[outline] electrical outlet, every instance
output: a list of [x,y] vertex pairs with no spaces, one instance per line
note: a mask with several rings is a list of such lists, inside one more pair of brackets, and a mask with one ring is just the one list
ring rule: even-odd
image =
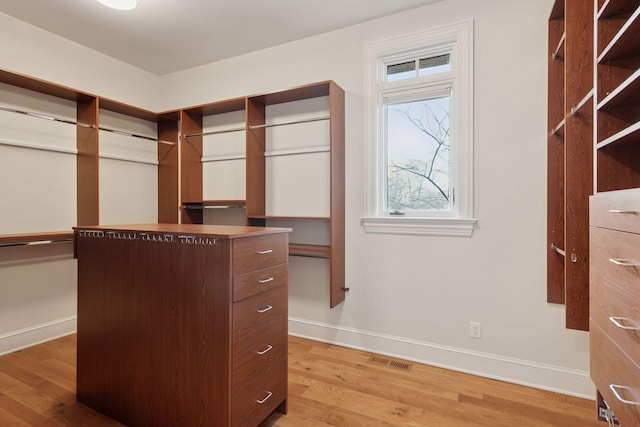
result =
[[481,337],[481,324],[478,322],[472,322],[474,321],[470,322],[470,336],[473,338],[480,339]]

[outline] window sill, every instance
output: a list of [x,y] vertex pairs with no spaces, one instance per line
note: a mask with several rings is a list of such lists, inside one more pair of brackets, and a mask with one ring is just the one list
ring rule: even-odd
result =
[[461,237],[471,237],[477,219],[445,218],[430,218],[408,217],[399,218],[379,217],[361,217],[361,223],[367,233],[390,234],[415,235],[450,236]]

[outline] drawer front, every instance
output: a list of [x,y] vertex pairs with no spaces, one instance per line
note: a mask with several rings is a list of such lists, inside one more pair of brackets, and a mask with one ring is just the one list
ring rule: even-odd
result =
[[286,320],[280,322],[280,324],[273,325],[272,329],[264,332],[260,331],[247,335],[233,344],[233,362],[232,389],[234,394],[244,386],[249,383],[280,360],[287,357],[287,344],[288,336],[286,332]]
[[[591,377],[597,388],[614,412],[622,426],[640,426],[640,406],[632,404],[640,401],[640,368],[622,353],[618,348],[605,334],[593,320],[590,325],[590,365]],[[621,399],[628,401],[624,403]]]
[[640,365],[640,301],[597,276],[591,275],[590,280],[590,315],[593,320],[623,351],[634,363]]
[[640,298],[640,235],[594,227],[590,227],[590,271],[627,292],[636,298]]
[[277,408],[287,397],[287,360],[285,357],[269,370],[263,373],[263,375],[243,389],[232,399],[232,425],[235,427],[255,427]]
[[287,322],[288,310],[288,303],[287,286],[280,286],[276,288],[243,300],[233,305],[233,340],[236,341],[240,339],[254,331],[263,331],[273,327],[274,322]]
[[252,296],[287,284],[288,278],[288,264],[284,263],[268,268],[261,269],[244,274],[235,276],[233,282],[233,301],[236,302]]
[[640,189],[632,189],[628,190],[614,191],[600,193],[590,197],[590,224],[595,226],[625,231],[637,233],[640,233]]
[[241,238],[233,240],[233,267],[234,275],[246,273],[278,264],[287,262],[288,258],[288,233],[279,233],[277,234],[265,235],[246,238]]

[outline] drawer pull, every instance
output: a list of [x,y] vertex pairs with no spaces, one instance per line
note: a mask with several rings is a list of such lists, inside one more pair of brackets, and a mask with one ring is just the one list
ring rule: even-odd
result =
[[263,355],[270,351],[271,349],[272,351],[273,346],[269,345],[268,344],[266,349],[262,351],[258,351],[257,354],[259,355]]
[[627,400],[621,397],[619,393],[618,394],[618,389],[627,390],[632,390],[628,387],[627,387],[620,385],[614,384],[610,384],[609,387],[611,391],[612,391],[614,395],[619,401],[628,405],[639,406],[640,406],[640,402]]
[[274,251],[271,249],[267,249],[269,250],[256,251],[256,254],[260,254],[260,255],[272,253]]
[[262,404],[266,402],[272,395],[273,393],[269,391],[267,391],[267,395],[261,400],[257,400],[255,401],[259,404]]
[[626,259],[614,258],[610,258],[609,261],[614,264],[619,266],[628,267],[635,267],[639,265],[637,261]]
[[265,279],[259,279],[258,282],[262,284],[270,282],[274,280],[274,278],[273,277],[269,277]]
[[627,326],[622,323],[622,322],[626,321],[632,323],[631,319],[629,319],[622,317],[618,317],[612,316],[608,318],[615,326],[621,329],[628,330],[636,331],[640,330],[640,327],[634,326]]
[[610,209],[609,211],[610,213],[623,214],[636,214],[637,212],[638,211],[632,210],[626,210],[614,209]]
[[257,312],[260,313],[264,313],[274,308],[270,305],[269,305],[263,309],[257,309]]

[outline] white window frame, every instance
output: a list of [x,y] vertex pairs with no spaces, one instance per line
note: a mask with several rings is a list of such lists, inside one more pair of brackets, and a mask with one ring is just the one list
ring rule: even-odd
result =
[[[365,231],[373,233],[455,236],[471,236],[476,222],[473,213],[473,19],[459,22],[385,40],[370,43],[365,46],[366,83],[365,92],[367,110],[365,136],[365,215],[360,219]],[[427,94],[445,88],[451,88],[452,105],[451,152],[451,177],[455,190],[452,209],[446,212],[426,211],[422,214],[396,216],[384,211],[386,157],[384,135],[384,104],[387,97],[401,97],[403,92],[409,96],[415,93]],[[426,76],[388,82],[384,81],[387,65],[418,57],[434,56],[445,53],[451,53],[451,71]]]

